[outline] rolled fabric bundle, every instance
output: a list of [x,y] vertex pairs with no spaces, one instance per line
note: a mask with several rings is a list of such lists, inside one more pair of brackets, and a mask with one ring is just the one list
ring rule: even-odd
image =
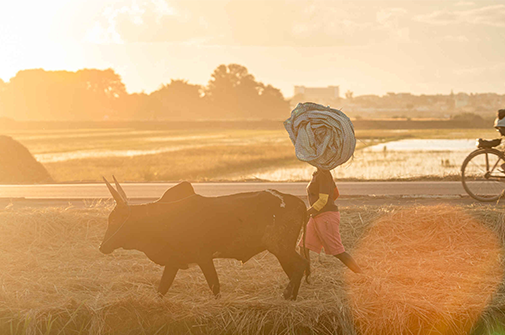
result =
[[350,119],[340,110],[321,105],[314,103],[309,102],[305,103],[299,103],[291,113],[291,117],[284,122],[284,126],[288,133],[291,140],[295,147],[296,155],[299,160],[307,162],[316,167],[326,170],[330,170],[348,161],[352,156],[355,150],[356,142],[353,125]]

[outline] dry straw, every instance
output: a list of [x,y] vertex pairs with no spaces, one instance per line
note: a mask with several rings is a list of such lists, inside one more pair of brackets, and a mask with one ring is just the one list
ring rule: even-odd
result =
[[[367,272],[363,275],[346,274],[338,259],[328,256],[313,257],[311,284],[302,284],[297,302],[284,301],[281,294],[288,281],[275,257],[263,252],[244,264],[231,260],[214,260],[222,286],[222,299],[214,299],[200,270],[196,266],[178,273],[173,286],[163,300],[155,294],[163,270],[140,252],[119,250],[110,255],[102,255],[97,249],[106,228],[107,214],[111,209],[100,205],[90,208],[16,209],[16,205],[0,212],[0,334],[349,334],[390,332],[405,333],[429,329],[446,321],[450,331],[461,330],[475,321],[500,279],[501,268],[489,268],[487,260],[497,259],[496,238],[465,214],[450,208],[413,208],[417,218],[434,219],[452,224],[434,227],[427,223],[415,223],[394,207],[355,207],[342,209],[341,231],[345,246]],[[502,286],[484,313],[478,327],[491,333],[505,306],[505,291]],[[486,210],[470,208],[470,212],[493,229],[495,235],[504,236],[503,210]],[[401,253],[420,245],[432,246],[426,240],[450,246],[439,249],[434,245],[426,250],[430,255],[423,264],[413,251],[408,252],[412,259],[402,261],[384,257],[389,250]],[[383,239],[373,239],[374,231],[390,218],[400,219],[402,214],[406,227],[418,227],[417,234],[408,234],[397,220],[393,231],[382,230]],[[450,260],[437,269],[430,265],[431,258]],[[363,303],[364,293],[376,291],[381,295]],[[439,235],[438,231],[452,233],[450,242]],[[355,250],[357,242],[368,249]],[[369,243],[374,241],[382,245],[382,249]],[[445,301],[445,305],[436,305],[436,301]],[[489,269],[489,277],[481,275]],[[401,293],[400,288],[412,288]],[[479,234],[470,236],[469,230]],[[346,289],[353,299],[349,300]]]
[[434,207],[415,207],[392,212],[381,217],[360,242],[355,252],[355,256],[360,262],[366,274],[360,276],[348,276],[348,288],[355,322],[362,334],[468,334],[502,282],[501,249],[497,235],[461,208],[441,205]]

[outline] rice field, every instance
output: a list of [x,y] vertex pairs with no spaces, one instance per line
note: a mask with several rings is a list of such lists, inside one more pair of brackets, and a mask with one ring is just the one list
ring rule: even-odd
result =
[[[331,171],[336,180],[400,180],[404,179],[411,180],[424,178],[454,180],[459,179],[461,164],[465,158],[473,149],[466,151],[417,151],[413,150],[397,151],[371,151],[365,149],[356,151],[354,157],[348,162]],[[265,170],[239,176],[235,180],[248,179],[254,179],[278,181],[291,180],[301,181],[310,179],[315,169],[307,164],[298,164],[291,166]]]
[[[101,176],[114,174],[126,181],[241,181],[254,180],[277,181],[304,181],[309,179],[314,168],[296,159],[293,146],[284,130],[147,130],[125,129],[82,129],[78,130],[19,131],[5,133],[26,146],[38,161],[43,164],[56,182],[88,182],[101,180]],[[461,162],[472,149],[475,138],[496,138],[497,134],[493,129],[397,130],[356,130],[357,146],[353,159],[333,171],[335,178],[352,180],[420,179],[424,178],[443,179],[459,178]]]
[[149,261],[145,255],[133,250],[118,250],[109,255],[100,254],[98,247],[104,233],[110,207],[96,206],[88,208],[3,209],[0,213],[0,334],[252,334],[502,334],[505,329],[505,283],[503,279],[503,246],[505,235],[505,207],[451,207],[445,206],[404,208],[388,206],[372,206],[341,208],[342,217],[341,230],[344,245],[364,270],[364,274],[358,275],[348,271],[334,257],[312,254],[312,272],[310,283],[302,283],[298,300],[294,302],[282,300],[282,291],[288,280],[275,258],[265,251],[244,264],[233,260],[216,259],[215,264],[220,278],[222,297],[215,300],[197,266],[178,273],[173,286],[163,300],[157,297],[156,290],[163,269]]

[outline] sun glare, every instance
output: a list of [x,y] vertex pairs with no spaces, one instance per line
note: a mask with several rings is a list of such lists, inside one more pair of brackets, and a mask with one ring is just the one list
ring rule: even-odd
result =
[[471,330],[500,284],[503,276],[503,269],[500,263],[501,248],[497,239],[497,235],[471,216],[465,213],[461,208],[442,205],[436,207],[415,207],[386,213],[378,219],[367,234],[361,241],[353,254],[364,268],[364,276],[357,276],[347,272],[348,292],[352,301],[352,308],[355,320],[362,334],[402,334],[409,333],[466,334]]
[[[70,45],[64,45],[68,40],[66,35],[71,29],[68,25],[71,13],[68,1],[62,0],[41,1],[13,1],[3,4],[0,13],[0,44],[2,48],[0,55],[0,77],[6,82],[20,70],[32,68],[59,69],[69,69],[73,61],[67,57],[71,54]],[[60,29],[62,24],[65,29]]]

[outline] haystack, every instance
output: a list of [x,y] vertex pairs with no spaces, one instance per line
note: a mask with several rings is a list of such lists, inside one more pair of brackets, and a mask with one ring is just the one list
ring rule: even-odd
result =
[[434,207],[415,207],[389,213],[378,220],[360,242],[353,254],[364,269],[364,274],[360,276],[347,274],[346,279],[355,323],[361,334],[464,334],[469,333],[501,283],[503,272],[500,261],[501,247],[496,234],[486,228],[479,222],[460,208],[442,205]]
[[52,179],[47,171],[41,163],[37,162],[28,149],[21,144],[10,137],[2,135],[0,135],[0,183],[8,184],[27,183],[38,183],[51,182]]

